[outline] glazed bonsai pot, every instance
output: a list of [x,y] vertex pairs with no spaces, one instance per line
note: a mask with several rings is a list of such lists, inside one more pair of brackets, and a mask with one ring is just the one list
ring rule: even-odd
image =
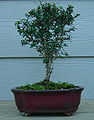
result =
[[77,110],[80,103],[81,93],[84,88],[82,87],[78,87],[76,88],[67,89],[59,90],[23,90],[15,88],[11,89],[12,93],[13,92],[15,99],[16,104],[18,109],[21,113],[26,113],[28,115],[35,113],[64,113],[71,114],[75,112]]

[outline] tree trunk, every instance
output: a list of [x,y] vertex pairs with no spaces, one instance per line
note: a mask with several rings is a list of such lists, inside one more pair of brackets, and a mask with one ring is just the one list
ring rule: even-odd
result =
[[50,81],[50,79],[53,67],[52,69],[52,60],[48,60],[50,61],[46,64],[46,71],[45,80]]

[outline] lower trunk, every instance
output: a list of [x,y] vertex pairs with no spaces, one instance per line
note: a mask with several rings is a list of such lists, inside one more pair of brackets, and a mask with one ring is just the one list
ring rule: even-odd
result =
[[52,71],[52,61],[49,61],[46,65],[46,71],[45,80],[50,81],[50,79]]

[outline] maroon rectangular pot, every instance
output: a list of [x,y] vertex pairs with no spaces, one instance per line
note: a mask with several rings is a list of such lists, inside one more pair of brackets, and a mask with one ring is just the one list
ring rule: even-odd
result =
[[12,91],[14,93],[15,101],[19,111],[22,112],[29,114],[36,113],[57,113],[59,112],[71,114],[76,111],[80,103],[81,93],[84,88],[82,87],[79,87],[75,88],[59,90],[44,90],[46,91],[42,90],[20,90],[16,88],[13,88]]

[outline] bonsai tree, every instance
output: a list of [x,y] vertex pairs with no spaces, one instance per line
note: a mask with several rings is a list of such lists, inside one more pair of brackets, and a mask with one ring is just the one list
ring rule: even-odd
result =
[[[54,59],[55,61],[58,56],[68,56],[68,54],[65,49],[66,45],[67,47],[67,42],[71,40],[71,35],[72,31],[75,31],[75,27],[74,27],[73,23],[75,19],[79,14],[74,15],[73,12],[73,6],[69,5],[65,10],[63,7],[57,7],[55,4],[45,3],[44,4],[40,2],[40,5],[35,9],[33,9],[26,14],[25,13],[26,18],[16,22],[16,26],[19,33],[23,38],[23,40],[21,40],[22,45],[28,45],[38,51],[43,58],[43,63],[45,64],[46,72],[44,80],[30,85],[31,84],[29,84],[11,89],[14,95],[16,104],[18,108],[22,115],[27,115],[25,116],[31,115],[34,113],[63,113],[66,115],[71,115],[77,110],[78,106],[80,103],[81,93],[83,89],[83,87],[77,86],[64,82],[54,82],[50,81],[51,74],[53,69],[53,65]],[[63,89],[67,89],[68,90],[63,90]]]
[[49,81],[50,79],[53,68],[52,65],[54,61],[58,56],[62,56],[63,55],[68,56],[68,54],[65,50],[64,47],[67,46],[67,41],[70,41],[71,39],[71,35],[72,31],[75,31],[75,26],[74,28],[73,22],[74,22],[76,17],[80,15],[79,14],[73,15],[73,6],[69,5],[68,5],[66,9],[60,6],[61,7],[57,7],[55,3],[52,4],[48,3],[40,3],[37,8],[33,9],[26,14],[25,13],[26,19],[21,19],[21,20],[16,22],[16,24],[15,24],[19,33],[23,38],[23,40],[21,40],[21,44],[24,45],[28,45],[31,47],[29,48],[34,48],[39,52],[42,57],[43,55],[43,63],[45,64],[46,72],[44,80]]

